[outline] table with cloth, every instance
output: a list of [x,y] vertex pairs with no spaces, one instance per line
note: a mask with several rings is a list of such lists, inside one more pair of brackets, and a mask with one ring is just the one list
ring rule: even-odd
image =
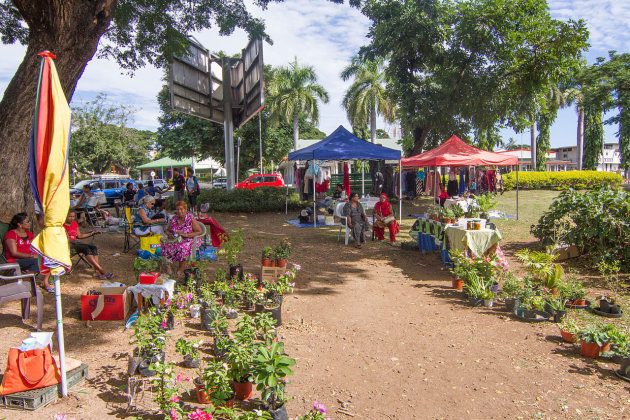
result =
[[446,227],[445,231],[452,248],[458,251],[463,251],[470,250],[473,256],[478,257],[482,256],[502,239],[502,236],[498,229],[485,228],[480,230],[468,230],[464,227],[455,225]]
[[470,198],[466,198],[460,197],[462,198],[450,198],[446,199],[444,203],[444,207],[445,209],[455,205],[459,205],[462,208],[464,212],[467,212],[470,206],[477,202],[474,199]]
[[138,310],[138,314],[141,314],[147,308],[144,308],[150,297],[154,304],[158,303],[163,304],[169,297],[174,296],[174,292],[176,281],[168,279],[169,280],[164,280],[163,284],[143,284],[139,283],[128,287],[126,291],[133,293],[134,298],[137,302]]

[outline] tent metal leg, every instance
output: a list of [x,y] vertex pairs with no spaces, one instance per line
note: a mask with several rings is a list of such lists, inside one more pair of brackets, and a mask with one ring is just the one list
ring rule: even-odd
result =
[[516,207],[517,213],[516,217],[518,221],[519,219],[519,171],[517,166],[516,177],[516,188],[517,186],[516,193]]
[[400,160],[399,163],[399,214],[399,223],[402,223],[402,160]]

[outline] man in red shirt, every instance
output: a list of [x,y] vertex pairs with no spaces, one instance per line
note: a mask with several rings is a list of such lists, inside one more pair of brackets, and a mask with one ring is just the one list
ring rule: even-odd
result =
[[100,266],[98,258],[98,248],[94,245],[80,242],[77,240],[95,236],[95,235],[103,233],[100,231],[93,231],[89,233],[82,234],[79,229],[76,219],[76,211],[71,209],[68,214],[64,225],[69,241],[69,246],[74,249],[77,253],[85,255],[86,260],[91,264],[94,269],[93,277],[103,280],[112,278],[113,274],[106,271]]

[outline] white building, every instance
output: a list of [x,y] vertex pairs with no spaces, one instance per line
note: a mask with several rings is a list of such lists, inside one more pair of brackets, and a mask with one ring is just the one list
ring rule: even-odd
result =
[[[519,171],[531,171],[532,167],[531,162],[532,158],[530,149],[513,149],[515,150],[498,151],[497,153],[509,155],[518,157],[519,161]],[[546,155],[547,159],[546,164],[546,171],[564,171],[569,170],[570,161],[566,159],[560,159],[555,151],[549,151]]]
[[[620,168],[621,160],[619,144],[615,142],[605,143],[603,149],[603,154],[600,154],[598,164],[596,170],[601,171],[619,172]],[[573,146],[568,146],[551,149],[556,152],[558,158],[570,161],[569,170],[577,170],[577,145]]]

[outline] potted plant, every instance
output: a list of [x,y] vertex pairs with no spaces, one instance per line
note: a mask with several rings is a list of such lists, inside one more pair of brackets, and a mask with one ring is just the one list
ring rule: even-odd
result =
[[500,292],[500,297],[505,300],[506,309],[510,312],[514,313],[517,306],[519,306],[519,301],[518,297],[519,293],[523,286],[523,283],[512,274],[511,273],[507,273]]
[[265,342],[270,341],[275,341],[277,333],[275,328],[277,323],[270,313],[262,312],[257,314],[253,318],[254,325],[256,330],[257,337]]
[[559,323],[563,320],[567,313],[566,306],[566,302],[564,298],[554,296],[554,297],[548,300],[548,306],[549,312],[553,315],[554,323]]
[[459,204],[456,204],[450,207],[450,208],[452,212],[452,215],[454,219],[453,223],[457,223],[459,219],[463,217],[465,213],[463,209]]
[[275,251],[276,267],[286,267],[286,261],[291,253],[291,244],[288,238],[285,238],[281,240],[280,244],[275,247]]
[[609,350],[611,335],[615,330],[615,326],[608,324],[604,326],[593,324],[579,331],[578,335],[580,339],[581,349],[581,354],[586,357],[593,358],[597,358],[604,351]]
[[455,221],[455,215],[452,209],[452,207],[448,207],[450,208],[445,209],[444,213],[444,217],[445,223],[454,223]]
[[261,393],[261,397],[266,406],[266,409],[274,419],[288,419],[285,403],[287,399],[285,395],[286,377],[293,374],[291,367],[295,365],[295,360],[286,356],[283,343],[276,342],[268,346],[264,344],[258,346],[256,355],[254,359],[254,382],[257,388]]
[[611,294],[609,295],[604,295],[600,298],[598,307],[594,308],[594,312],[599,315],[615,318],[621,317],[623,314],[622,310],[618,302],[618,294],[621,284],[619,275],[620,267],[618,262],[614,261],[609,263],[603,260],[598,265],[598,269],[603,277]]
[[476,272],[470,272],[468,276],[468,280],[464,287],[469,297],[469,303],[473,306],[479,306],[483,304],[483,298],[487,288],[483,280],[478,276]]
[[225,364],[219,361],[211,362],[203,369],[202,376],[195,378],[194,383],[197,389],[197,394],[198,402],[204,404],[212,403],[216,407],[224,406],[233,407],[234,403],[234,393],[230,385],[227,368]]
[[480,217],[487,219],[488,217],[488,212],[497,205],[497,200],[493,195],[488,193],[488,194],[477,195],[475,198],[478,209],[480,213]]
[[581,329],[580,325],[576,323],[574,319],[567,317],[565,317],[560,324],[560,331],[562,339],[566,342],[571,343],[575,343],[578,338],[578,333]]
[[240,400],[247,400],[251,398],[253,392],[251,379],[252,367],[255,351],[253,344],[253,336],[250,340],[249,335],[241,334],[238,339],[235,337],[234,345],[230,346],[226,355],[229,368],[228,376],[233,380],[236,398]]
[[238,261],[238,254],[243,251],[244,243],[242,231],[243,230],[239,229],[228,237],[222,244],[222,248],[229,268],[229,274],[230,278],[238,277],[238,280],[242,280],[243,276],[243,267]]
[[488,289],[486,289],[483,293],[482,295],[483,303],[485,307],[492,308],[495,296],[495,294],[492,290]]
[[564,297],[567,301],[567,307],[586,307],[587,303],[585,298],[589,291],[576,279],[568,278],[560,287],[560,295]]
[[156,373],[156,377],[151,380],[153,399],[159,407],[162,414],[164,414],[164,418],[183,418],[184,414],[184,410],[180,401],[180,397],[184,390],[184,382],[189,380],[176,372],[176,369],[171,364],[160,362],[155,362],[150,366]]
[[618,336],[614,347],[607,354],[611,353],[618,358],[618,360],[620,367],[616,372],[615,370],[616,375],[625,380],[630,382],[630,342],[628,339],[628,334],[626,333],[620,332],[619,337]]
[[199,347],[203,342],[202,340],[196,341],[188,341],[183,337],[176,340],[176,352],[182,355],[184,359],[184,366],[187,368],[199,368]]
[[150,368],[151,364],[157,362],[163,362],[165,357],[163,350],[165,342],[164,330],[161,326],[161,316],[153,312],[148,312],[150,313],[139,316],[134,326],[131,345],[136,345],[133,354],[129,359],[128,371],[131,376],[138,370],[141,375],[145,377],[155,376],[155,371]]
[[262,265],[263,267],[267,267],[271,266],[271,258],[273,254],[273,248],[268,246],[263,249],[262,254]]

